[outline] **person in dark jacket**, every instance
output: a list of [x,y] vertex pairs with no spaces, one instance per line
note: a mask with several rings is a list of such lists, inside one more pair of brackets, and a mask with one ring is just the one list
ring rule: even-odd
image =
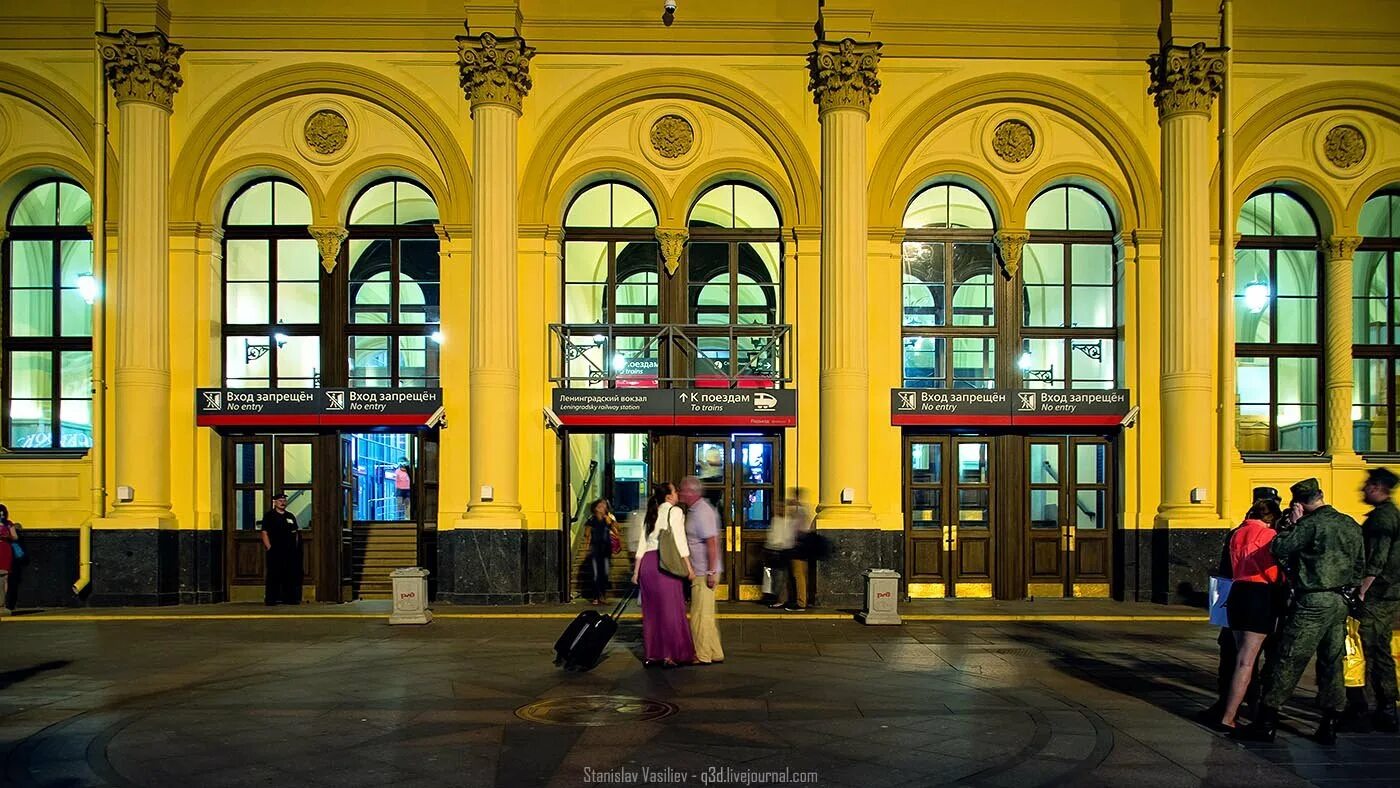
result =
[[1400,611],[1400,512],[1390,496],[1400,480],[1395,473],[1385,468],[1371,470],[1363,489],[1364,501],[1374,507],[1365,520],[1363,531],[1365,566],[1359,594],[1362,601],[1359,619],[1362,648],[1366,663],[1366,681],[1375,695],[1376,707],[1371,719],[1373,728],[1379,732],[1393,733],[1400,729],[1396,708],[1397,696],[1396,666],[1391,650],[1394,620]]
[[588,558],[593,594],[592,604],[601,606],[606,600],[606,595],[611,586],[610,578],[612,549],[614,536],[618,534],[616,521],[607,499],[599,499],[593,503],[590,510],[591,514],[586,523],[586,529],[589,536],[589,549]]
[[272,498],[272,508],[264,516],[261,527],[261,538],[265,548],[266,568],[265,603],[270,606],[280,604],[301,604],[302,562],[299,527],[295,515],[287,511],[288,497],[285,492],[279,492]]
[[1238,731],[1241,738],[1272,742],[1276,733],[1280,708],[1288,700],[1312,656],[1316,653],[1318,681],[1317,700],[1323,716],[1315,737],[1322,744],[1335,744],[1338,720],[1346,702],[1343,665],[1345,647],[1347,606],[1341,590],[1361,582],[1364,554],[1361,529],[1353,519],[1326,504],[1317,478],[1306,479],[1291,486],[1293,527],[1283,531],[1270,543],[1270,550],[1292,582],[1295,600],[1280,629],[1277,656],[1266,669],[1260,712],[1254,722]]

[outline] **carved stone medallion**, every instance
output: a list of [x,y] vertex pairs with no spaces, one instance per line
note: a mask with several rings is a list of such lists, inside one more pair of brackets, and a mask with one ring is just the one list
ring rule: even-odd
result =
[[656,120],[650,131],[650,141],[653,148],[662,158],[673,159],[682,157],[692,149],[694,142],[694,130],[687,119],[675,114],[667,114]]
[[1036,142],[1033,130],[1024,120],[1008,119],[998,124],[993,132],[992,143],[993,149],[1000,158],[1011,163],[1019,163],[1029,158],[1034,151]]
[[1325,137],[1324,146],[1324,153],[1329,162],[1342,169],[1348,169],[1359,164],[1365,159],[1367,151],[1367,141],[1359,128],[1348,124],[1341,124],[1329,130]]
[[348,141],[348,125],[346,119],[336,111],[328,109],[321,109],[312,114],[305,123],[304,132],[306,144],[313,150],[322,155],[331,155],[342,149]]

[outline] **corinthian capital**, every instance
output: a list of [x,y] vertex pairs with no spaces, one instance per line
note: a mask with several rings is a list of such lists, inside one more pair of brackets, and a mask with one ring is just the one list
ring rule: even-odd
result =
[[994,235],[993,239],[996,246],[1004,269],[1009,277],[1015,277],[1021,262],[1023,249],[1029,238],[1029,232],[1022,230],[999,230]]
[[877,42],[858,43],[849,37],[838,42],[814,41],[815,50],[808,56],[810,79],[809,87],[821,114],[833,109],[854,108],[868,113],[871,101],[881,88],[878,72],[881,44]]
[[523,38],[513,37],[499,39],[490,32],[477,36],[457,36],[459,58],[460,84],[471,102],[473,109],[478,105],[493,104],[508,106],[517,112],[521,111],[523,99],[532,86],[528,63],[535,53],[535,48],[526,46]]
[[1180,113],[1196,113],[1209,114],[1213,100],[1221,91],[1225,73],[1224,48],[1209,48],[1203,43],[1197,43],[1188,48],[1177,46],[1164,46],[1160,52],[1147,58],[1151,81],[1148,93],[1152,94],[1161,119]]
[[96,33],[107,81],[111,84],[118,105],[128,102],[146,102],[171,110],[174,94],[183,84],[178,59],[185,52],[182,46],[170,42],[163,33],[156,31],[137,33],[124,29],[114,34]]
[[1349,260],[1353,258],[1356,250],[1363,241],[1362,237],[1348,236],[1330,236],[1323,241],[1322,246],[1327,261]]

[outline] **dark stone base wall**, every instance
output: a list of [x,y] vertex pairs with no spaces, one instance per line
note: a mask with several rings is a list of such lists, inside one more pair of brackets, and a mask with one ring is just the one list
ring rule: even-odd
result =
[[95,606],[145,606],[178,604],[181,600],[181,551],[178,531],[148,530],[93,530],[92,535],[92,581],[88,603]]
[[225,554],[225,540],[223,531],[178,531],[179,562],[179,600],[181,604],[206,604],[226,601],[224,572]]
[[22,544],[26,553],[25,559],[15,564],[10,580],[12,603],[19,608],[37,608],[78,606],[84,603],[71,591],[78,574],[79,539],[77,530],[49,530],[24,527],[21,531]]
[[559,541],[562,535],[553,531],[492,530],[487,529],[459,529],[438,533],[437,538],[438,581],[436,588],[436,601],[452,604],[522,604],[559,602],[560,596]]
[[904,561],[903,552],[904,534],[900,531],[887,531],[875,529],[846,530],[831,529],[820,531],[831,541],[832,555],[830,560],[818,563],[815,570],[815,593],[811,603],[826,608],[860,608],[864,605],[865,585],[864,571],[877,568],[892,569],[903,574]]
[[1120,575],[1121,598],[1125,601],[1148,602],[1206,607],[1210,576],[1218,564],[1228,531],[1223,529],[1154,528],[1120,532],[1122,567]]

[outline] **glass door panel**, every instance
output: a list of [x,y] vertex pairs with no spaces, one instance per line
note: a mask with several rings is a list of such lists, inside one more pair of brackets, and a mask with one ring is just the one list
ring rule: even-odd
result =
[[989,439],[959,438],[952,440],[951,446],[956,458],[956,468],[950,483],[950,499],[956,502],[956,513],[949,528],[950,572],[953,594],[960,597],[987,598],[992,597],[992,570],[995,545],[992,511],[992,482],[993,474],[991,444]]
[[772,521],[774,506],[783,489],[777,484],[778,455],[776,438],[735,436],[733,440],[735,464],[732,468],[735,484],[735,500],[737,504],[736,530],[728,562],[732,599],[755,595],[744,586],[761,588],[764,544]]
[[1111,492],[1111,444],[1100,438],[1083,437],[1069,439],[1069,448],[1074,458],[1070,492],[1074,505],[1072,519],[1067,523],[1069,559],[1070,593],[1077,597],[1108,597],[1110,593],[1112,556],[1111,545],[1115,502]]
[[1067,518],[1062,506],[1069,500],[1067,467],[1065,461],[1066,444],[1064,438],[1054,439],[1031,439],[1027,446],[1028,509],[1025,526],[1027,586],[1026,592],[1029,597],[1061,597],[1066,595],[1066,573],[1065,548],[1067,544]]
[[945,472],[945,459],[949,445],[948,438],[911,438],[906,440],[905,451],[906,496],[905,507],[905,566],[906,592],[910,597],[933,598],[947,596],[947,563],[951,533],[949,518],[944,506],[948,492],[949,480]]

